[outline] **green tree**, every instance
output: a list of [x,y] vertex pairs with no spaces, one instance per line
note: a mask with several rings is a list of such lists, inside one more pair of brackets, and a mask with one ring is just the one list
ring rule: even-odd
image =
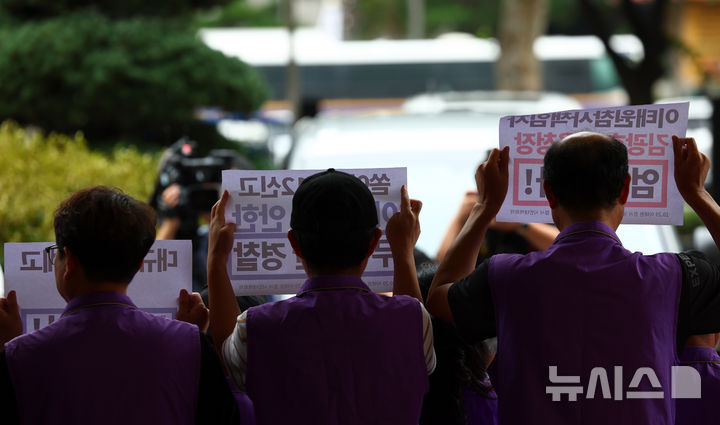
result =
[[199,9],[225,4],[228,0],[167,0],[159,1],[137,0],[124,0],[120,1],[114,0],[0,0],[0,8],[4,9],[11,15],[23,20],[48,18],[78,11],[95,11],[113,18],[124,18],[136,16],[157,16],[170,17],[187,16]]
[[21,123],[68,133],[81,130],[90,138],[106,139],[116,136],[138,137],[149,135],[163,139],[176,136],[174,129],[181,129],[192,120],[195,108],[202,105],[247,112],[257,109],[266,98],[266,90],[258,75],[245,64],[206,47],[198,38],[174,24],[143,17],[120,20],[111,20],[95,12],[79,12],[56,18],[32,22],[0,30],[0,102],[0,117],[14,119]]
[[[14,24],[0,27],[0,120],[12,119],[24,125],[34,125],[50,131],[69,133],[81,130],[91,142],[125,139],[164,143],[172,141],[183,135],[202,135],[201,143],[222,144],[223,140],[215,130],[194,119],[197,107],[208,106],[248,113],[258,109],[267,97],[267,89],[259,74],[238,59],[227,57],[203,44],[191,29],[187,19],[172,19],[144,4],[164,2],[99,2],[95,6],[79,7],[88,2],[50,1],[17,2],[12,0],[0,0],[0,6],[6,7],[4,15],[16,18]],[[174,5],[182,12],[200,4],[217,4],[217,0],[172,0],[164,3],[166,7]],[[31,5],[33,11],[44,8],[55,12],[47,17],[28,12]],[[124,5],[123,13],[110,8],[116,3]],[[16,19],[24,14],[38,18],[24,21]],[[113,14],[133,16],[113,20]],[[137,5],[136,13],[130,13],[130,5]]]
[[392,1],[382,0],[353,0],[348,3],[346,12],[349,16],[346,20],[350,27],[349,32],[350,38],[359,39],[388,38],[404,38],[406,34],[406,27],[407,13],[405,9],[405,0]]
[[[483,37],[492,37],[497,36],[500,10],[504,3],[499,0],[425,0],[426,22],[425,32],[427,36],[433,37],[446,32],[463,32]],[[407,34],[407,0],[345,0],[344,4],[348,5],[352,27],[350,33],[351,38],[358,38],[362,39],[379,37],[402,38]],[[547,19],[549,31],[553,33],[574,34],[591,34],[590,30],[583,19],[578,19],[579,7],[576,0],[548,0],[549,8]]]
[[243,26],[262,27],[278,27],[284,25],[279,5],[279,2],[260,7],[247,4],[247,0],[233,0],[227,4],[200,11],[195,15],[194,24],[199,27],[239,27]]
[[499,0],[480,1],[462,0],[427,0],[427,8],[426,29],[428,35],[435,35],[447,32],[463,32],[477,35],[481,37],[491,37],[496,34],[500,4]]

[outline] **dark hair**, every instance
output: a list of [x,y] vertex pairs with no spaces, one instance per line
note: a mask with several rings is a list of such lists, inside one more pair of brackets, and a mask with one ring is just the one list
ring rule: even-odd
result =
[[350,232],[320,235],[294,231],[294,235],[299,245],[302,254],[309,268],[316,270],[341,270],[360,265],[368,252],[375,228],[370,229],[356,229]]
[[300,249],[301,253],[309,268],[319,271],[341,270],[361,264],[368,252],[378,221],[374,199],[368,188],[357,178],[349,174],[330,169],[324,172],[313,175],[303,180],[293,198],[293,208],[291,214],[291,227]]
[[569,210],[583,212],[599,208],[605,209],[613,207],[622,190],[624,180],[628,173],[628,163],[627,148],[620,142],[609,136],[597,133],[584,132],[571,135],[550,147],[544,157],[544,170],[543,177],[561,205]]
[[54,224],[56,241],[61,256],[65,246],[77,257],[89,281],[103,281],[123,283],[129,283],[139,268],[143,259],[154,242],[156,217],[155,212],[147,205],[138,201],[116,189],[100,186],[95,186],[78,191],[60,204],[54,215]]
[[[435,371],[429,376],[430,388],[424,399],[419,424],[424,425],[436,425],[466,424],[466,417],[463,402],[463,390],[468,389],[481,396],[492,399],[492,387],[489,383],[485,368],[490,355],[487,345],[482,341],[470,344],[464,341],[454,325],[434,317],[432,321],[436,366]],[[427,298],[428,291],[437,268],[436,264],[426,263],[418,269],[418,279],[423,299]]]

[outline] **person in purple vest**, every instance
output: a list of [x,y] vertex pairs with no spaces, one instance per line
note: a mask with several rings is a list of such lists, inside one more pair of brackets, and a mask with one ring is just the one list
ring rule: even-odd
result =
[[[148,206],[116,190],[99,186],[79,190],[61,204],[54,214],[56,242],[52,249],[57,290],[68,303],[60,319],[37,331],[21,336],[22,328],[17,297],[13,291],[0,301],[0,345],[4,344],[4,350],[0,351],[0,410],[3,424],[149,424],[239,423],[238,408],[223,375],[219,360],[209,339],[195,325],[155,316],[138,310],[126,293],[127,287],[154,241],[155,231],[155,214]],[[185,309],[177,315],[204,315],[196,302],[199,296],[182,293],[180,302]]]
[[[554,222],[561,231],[549,249],[524,255],[499,253],[475,267],[474,263],[483,235],[502,204],[508,188],[509,149],[494,150],[488,161],[479,166],[476,177],[480,200],[440,266],[429,290],[428,309],[436,316],[453,322],[469,342],[497,336],[498,346],[492,375],[498,398],[498,420],[500,424],[674,424],[676,406],[672,398],[671,371],[688,336],[701,330],[720,331],[720,285],[717,266],[691,254],[660,254],[647,256],[624,249],[615,232],[623,217],[630,186],[626,146],[609,136],[581,131],[553,144],[544,156],[544,187]],[[681,195],[706,224],[717,244],[720,240],[720,209],[703,187],[710,161],[698,151],[694,140],[673,138],[675,180]]]
[[689,338],[680,356],[680,364],[692,367],[697,370],[701,379],[701,399],[678,399],[676,405],[676,425],[706,425],[717,424],[720,420],[717,410],[717,404],[720,399],[720,357],[715,348],[720,340],[720,333],[694,335]]
[[[430,377],[430,388],[424,399],[421,417],[419,425],[497,425],[497,398],[486,371],[492,355],[488,345],[483,341],[467,344],[452,324],[434,317],[432,319],[434,343],[436,354],[436,369]],[[437,266],[433,264],[424,264],[417,272],[422,295],[425,300]]]
[[[428,387],[428,375],[435,367],[429,314],[418,300],[407,296],[386,296],[373,293],[360,277],[381,236],[374,199],[366,186],[352,175],[330,169],[304,179],[294,194],[288,238],[295,252],[301,259],[308,277],[296,297],[239,311],[227,273],[226,264],[233,245],[234,223],[225,223],[224,212],[229,195],[226,191],[212,210],[208,267],[211,333],[221,352],[227,370],[238,388],[246,391],[254,405],[257,424],[305,424],[320,425],[343,424],[417,424],[424,395]],[[412,248],[419,234],[406,235],[402,222],[395,221],[398,225],[390,238],[397,279],[413,279],[417,288]],[[420,204],[410,202],[404,190],[403,217],[415,225]]]

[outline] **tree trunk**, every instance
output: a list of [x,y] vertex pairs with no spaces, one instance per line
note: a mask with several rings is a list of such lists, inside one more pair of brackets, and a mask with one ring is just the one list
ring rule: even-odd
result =
[[407,24],[407,39],[422,39],[425,35],[425,0],[406,0],[408,21]]
[[497,89],[519,91],[523,90],[538,91],[543,89],[541,66],[533,51],[533,45],[536,38],[545,32],[547,24],[548,0],[503,0],[501,4],[498,37],[501,50],[500,56],[495,65],[495,85]]
[[633,63],[614,50],[610,44],[612,22],[605,18],[601,8],[597,7],[592,0],[578,0],[586,18],[596,34],[602,42],[614,65],[623,86],[627,92],[631,105],[650,104],[654,101],[653,88],[655,82],[663,76],[665,71],[664,60],[668,45],[668,41],[664,28],[668,0],[657,0],[653,3],[642,3],[631,0],[622,0],[621,7],[634,33],[642,43],[644,51],[644,57],[640,63]]

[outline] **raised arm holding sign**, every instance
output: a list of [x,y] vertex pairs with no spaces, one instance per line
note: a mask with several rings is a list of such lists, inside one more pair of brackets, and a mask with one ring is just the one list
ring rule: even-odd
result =
[[404,185],[401,191],[401,204],[400,211],[391,217],[386,226],[386,233],[388,241],[392,249],[394,266],[393,293],[397,295],[409,295],[423,302],[418,283],[414,253],[414,248],[420,234],[419,214],[422,208],[422,201],[410,199],[407,189]]
[[[524,255],[498,254],[473,269],[471,261],[507,190],[508,162],[497,149],[478,170],[478,192],[484,194],[438,269],[428,297],[428,308],[434,315],[453,321],[468,342],[498,336],[495,387],[499,398],[499,416],[509,425],[535,422],[536,410],[541,409],[546,423],[603,424],[632,417],[634,424],[674,423],[674,398],[695,397],[699,389],[675,381],[677,358],[690,334],[720,331],[720,268],[691,253],[666,253],[647,256],[625,250],[615,232],[623,218],[631,187],[627,147],[612,137],[594,132],[573,133],[550,147],[544,157],[544,189],[554,222],[561,232],[549,249]],[[716,241],[720,243],[720,209],[703,187],[710,161],[698,151],[694,140],[672,137],[674,176],[680,195],[696,210]],[[576,416],[577,403],[582,403],[582,417]],[[638,384],[647,374],[649,383]],[[599,387],[598,380],[603,378],[607,384]],[[659,399],[649,403],[637,402],[646,399]],[[518,409],[533,404],[536,409]]]
[[[211,311],[211,329],[227,370],[238,388],[246,391],[253,402],[258,423],[369,423],[417,423],[424,394],[428,387],[428,374],[435,368],[429,315],[418,300],[402,295],[390,297],[373,292],[363,276],[381,239],[376,201],[365,182],[349,173],[329,169],[305,177],[293,194],[287,238],[301,264],[306,278],[296,296],[289,299],[250,308],[238,316],[226,262],[238,263],[230,257],[234,244],[245,242],[242,237],[232,240],[237,225],[226,220],[230,197],[227,191],[213,209],[211,225],[208,271]],[[412,204],[404,191],[403,218],[408,218],[407,227],[414,228],[420,204]],[[398,235],[398,259],[406,259],[417,236]],[[409,273],[404,262],[401,273]],[[243,204],[234,207],[242,213]]]
[[683,215],[682,202],[673,178],[672,135],[684,136],[688,120],[688,103],[656,105],[642,105],[553,112],[541,114],[503,117],[499,125],[500,147],[510,147],[509,180],[508,196],[498,214],[498,221],[513,222],[551,222],[550,210],[543,186],[543,157],[552,144],[572,134],[584,131],[592,131],[609,136],[626,146],[631,183],[623,219],[623,224],[682,224]]
[[[287,236],[290,226],[293,195],[304,180],[318,170],[224,170],[223,175],[223,189],[228,191],[229,196],[224,209],[225,221],[235,223],[233,247],[228,254],[227,273],[237,295],[295,294],[307,279],[302,261]],[[357,169],[339,170],[357,177],[371,193],[379,227],[383,228],[392,215],[400,210],[400,188],[406,184],[406,168],[383,168],[379,169]],[[375,292],[387,292],[393,289],[393,254],[386,238],[382,235],[375,250],[369,258],[363,277],[364,282]]]

